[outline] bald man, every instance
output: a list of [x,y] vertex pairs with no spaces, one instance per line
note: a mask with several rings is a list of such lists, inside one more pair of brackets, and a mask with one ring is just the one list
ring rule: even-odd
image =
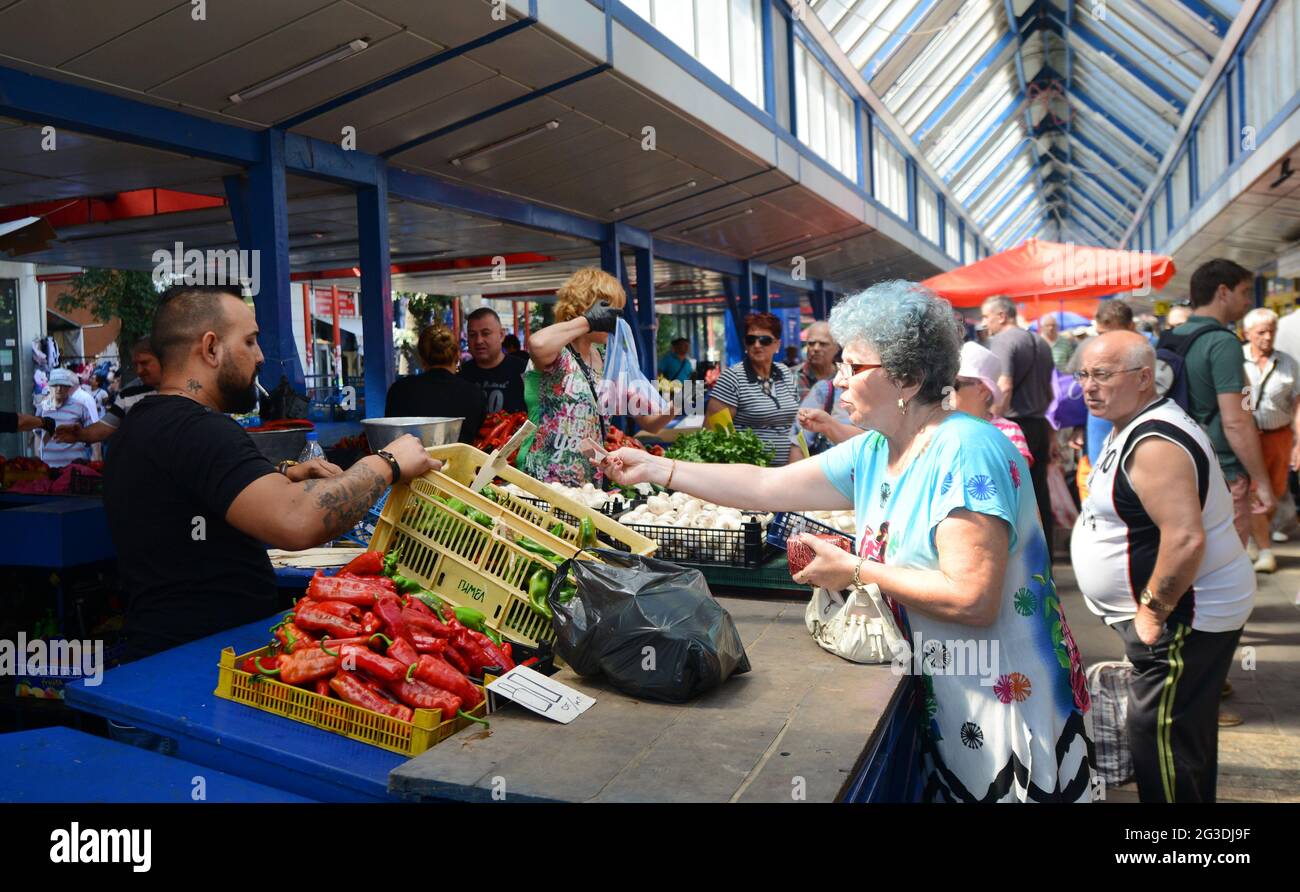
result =
[[1140,333],[1120,331],[1101,335],[1084,345],[1078,373],[1088,411],[1114,425],[1088,481],[1089,492],[1072,536],[1071,557],[1078,583],[1088,607],[1120,635],[1134,669],[1127,727],[1142,802],[1212,802],[1216,798],[1218,702],[1239,637],[1254,605],[1255,575],[1233,526],[1233,500],[1211,443],[1198,424],[1172,400],[1156,395],[1154,350]]
[[835,363],[839,348],[831,336],[829,324],[824,321],[818,321],[811,324],[804,332],[804,344],[807,358],[799,372],[797,380],[798,392],[801,400],[805,399],[816,384],[820,381],[834,378],[836,371]]

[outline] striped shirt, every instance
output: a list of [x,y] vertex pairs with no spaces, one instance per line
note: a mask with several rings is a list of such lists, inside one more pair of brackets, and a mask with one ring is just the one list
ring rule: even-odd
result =
[[114,428],[120,427],[122,421],[133,406],[142,399],[156,392],[156,388],[144,384],[137,378],[120,391],[111,405],[100,420]]
[[787,463],[789,456],[789,436],[800,405],[794,374],[782,364],[773,362],[767,389],[745,359],[721,372],[709,396],[733,408],[733,420],[737,429],[750,429],[774,455],[770,465],[779,466]]
[[1292,356],[1275,349],[1269,361],[1262,369],[1252,356],[1251,344],[1243,344],[1244,368],[1250,388],[1248,405],[1251,409],[1257,426],[1262,431],[1269,431],[1281,428],[1289,428],[1293,422],[1295,401],[1300,395],[1300,366]]
[[[72,389],[62,406],[56,405],[52,387],[39,411],[39,416],[53,418],[57,427],[75,424],[86,427],[96,422],[98,418],[93,396],[78,388]],[[87,444],[58,442],[42,431],[39,435],[42,439],[41,459],[51,467],[60,468],[79,460],[90,460],[90,448]]]

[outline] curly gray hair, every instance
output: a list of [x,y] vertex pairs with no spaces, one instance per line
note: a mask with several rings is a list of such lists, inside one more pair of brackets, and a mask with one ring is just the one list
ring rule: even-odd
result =
[[894,380],[905,385],[919,385],[917,399],[924,403],[938,402],[944,397],[944,389],[953,384],[960,361],[960,351],[963,337],[950,304],[922,285],[904,280],[893,280],[874,285],[837,303],[831,312],[829,321],[834,339],[846,347],[855,341],[865,341],[878,353],[885,372]]

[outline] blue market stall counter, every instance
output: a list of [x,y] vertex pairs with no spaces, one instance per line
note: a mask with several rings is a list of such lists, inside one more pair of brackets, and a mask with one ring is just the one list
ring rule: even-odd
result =
[[182,759],[165,756],[64,727],[53,727],[0,735],[0,801],[35,803],[186,803],[233,803],[306,802],[311,800]]
[[406,761],[406,757],[338,735],[216,697],[220,652],[227,646],[242,654],[267,643],[274,618],[267,618],[109,670],[97,687],[80,681],[67,687],[65,697],[69,707],[175,739],[181,759],[318,801],[343,802],[388,801],[388,773]]
[[0,493],[0,565],[62,569],[112,559],[115,555],[102,498],[94,497],[34,495]]

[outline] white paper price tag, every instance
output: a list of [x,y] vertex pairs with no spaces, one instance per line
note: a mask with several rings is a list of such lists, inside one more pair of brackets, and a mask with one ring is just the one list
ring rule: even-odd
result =
[[564,724],[568,724],[593,705],[595,699],[527,667],[518,666],[488,685],[487,689],[518,704],[531,711]]

